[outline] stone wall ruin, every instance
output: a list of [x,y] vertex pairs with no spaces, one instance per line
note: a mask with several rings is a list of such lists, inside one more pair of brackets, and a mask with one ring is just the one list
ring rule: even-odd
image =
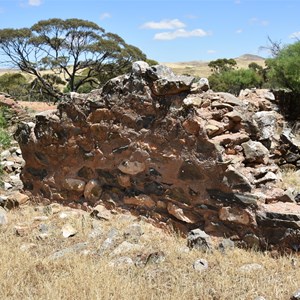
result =
[[244,90],[238,98],[230,94],[211,91],[205,78],[195,83],[193,77],[176,75],[163,65],[149,66],[143,62],[135,62],[130,73],[110,80],[103,88],[84,95],[73,95],[72,100],[59,104],[57,110],[38,114],[35,123],[21,123],[15,135],[21,147],[26,164],[21,175],[25,188],[34,194],[58,202],[84,209],[102,202],[107,206],[125,208],[133,212],[151,217],[158,223],[170,224],[184,232],[199,227],[209,234],[228,237],[245,245],[265,248],[275,246],[294,248],[299,246],[300,208],[294,194],[277,187],[281,177],[280,167],[275,162],[284,126],[284,120],[276,110],[274,95],[267,90]]

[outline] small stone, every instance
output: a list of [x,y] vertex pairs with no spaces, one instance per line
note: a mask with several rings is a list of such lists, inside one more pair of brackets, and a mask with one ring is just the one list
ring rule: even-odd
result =
[[207,260],[203,259],[200,259],[196,260],[193,264],[193,268],[197,271],[201,272],[207,270],[208,268],[208,264]]
[[199,250],[205,251],[212,250],[212,244],[210,236],[208,235],[203,231],[199,229],[193,229],[195,230],[191,230],[188,234],[187,241],[187,245],[189,248],[193,248]]
[[246,161],[250,162],[267,164],[269,160],[269,152],[267,148],[261,143],[256,141],[251,141],[251,140],[247,142],[246,142],[241,145],[243,147]]
[[119,175],[117,178],[119,185],[121,185],[123,187],[127,188],[131,186],[131,179],[129,175]]
[[31,227],[30,227],[26,225],[17,225],[14,227],[15,231],[15,232],[17,236],[22,236],[20,237],[27,235],[32,231]]
[[133,244],[127,241],[124,241],[114,249],[110,254],[111,256],[124,255],[134,252],[138,252],[142,250],[142,246],[137,244]]
[[178,219],[178,220],[183,221],[187,223],[191,223],[192,224],[197,222],[199,220],[190,213],[186,212],[181,208],[170,202],[167,205],[167,209],[169,213]]
[[197,135],[199,132],[201,124],[200,123],[197,119],[194,118],[192,119],[193,118],[185,120],[182,124],[184,128],[187,133]]
[[254,298],[254,300],[266,300],[266,298],[262,296],[257,296],[259,297]]
[[259,179],[255,181],[256,186],[257,185],[262,184],[264,184],[271,181],[277,181],[278,179],[277,175],[272,172],[268,172],[266,175]]
[[155,206],[155,201],[153,201],[151,197],[147,195],[141,194],[140,195],[133,197],[124,197],[123,202],[128,205],[144,206],[150,208],[156,207]]
[[300,289],[298,290],[291,296],[290,300],[300,300]]
[[90,215],[94,218],[100,220],[107,220],[105,221],[111,220],[112,216],[110,211],[106,209],[103,205],[97,205],[97,206],[93,208],[93,210]]
[[232,121],[237,123],[241,121],[242,119],[242,115],[238,112],[234,110],[234,111],[229,112],[225,114],[225,116],[232,120]]
[[100,255],[114,247],[117,242],[118,236],[119,236],[119,232],[114,228],[112,228],[109,232],[107,237],[101,245],[99,249],[97,250],[97,254]]
[[126,240],[134,243],[138,243],[140,239],[140,238],[143,234],[143,231],[141,225],[137,223],[133,223],[135,224],[132,224],[125,229],[124,234],[123,234]]
[[125,256],[124,257],[120,257],[115,259],[111,261],[110,261],[108,265],[111,267],[116,267],[116,268],[120,267],[124,267],[133,266],[134,264],[133,260],[129,257]]
[[220,220],[225,221],[231,222],[239,224],[247,225],[251,223],[250,215],[249,214],[245,209],[234,207],[222,207],[219,211],[219,216]]
[[233,250],[235,246],[234,242],[232,240],[228,239],[223,239],[220,243],[218,247],[221,252],[226,252],[228,250]]
[[37,245],[33,243],[25,243],[27,244],[23,244],[20,246],[20,250],[23,252],[25,252],[32,249],[37,247]]
[[156,252],[150,253],[147,258],[147,264],[149,263],[153,263],[157,264],[161,263],[165,261],[165,255],[163,251],[158,251]]
[[91,179],[86,185],[84,189],[84,196],[87,201],[92,201],[90,202],[94,203],[100,199],[102,192],[102,187],[99,181],[95,179]]
[[131,162],[126,160],[127,161],[123,161],[118,167],[119,170],[126,174],[133,175],[137,175],[137,174],[142,172],[145,171],[146,165],[145,167],[145,163],[136,161]]
[[40,224],[39,229],[40,232],[42,233],[46,233],[50,230],[49,229],[48,225],[44,224]]
[[71,178],[66,178],[64,183],[64,187],[68,190],[78,192],[83,192],[85,187],[85,182],[83,180]]
[[3,225],[9,224],[8,223],[8,219],[6,211],[1,207],[0,208],[0,226]]
[[133,75],[139,76],[145,74],[149,67],[149,64],[143,61],[137,61],[132,64],[132,71]]
[[13,188],[13,187],[10,183],[6,182],[3,183],[4,187],[4,190],[7,191]]
[[62,231],[63,237],[68,238],[73,236],[77,234],[78,231],[71,225],[69,224],[65,224],[62,229]]
[[261,265],[257,263],[254,263],[250,264],[246,264],[240,267],[239,270],[239,271],[244,272],[249,272],[256,271],[264,269],[265,268]]
[[62,258],[63,257],[69,254],[71,254],[75,252],[79,252],[85,250],[88,244],[88,242],[81,242],[83,243],[78,243],[67,248],[57,251],[50,256],[49,259],[53,260]]

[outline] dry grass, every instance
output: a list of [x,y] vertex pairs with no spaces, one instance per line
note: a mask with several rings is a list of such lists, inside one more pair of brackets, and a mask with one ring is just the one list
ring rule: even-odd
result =
[[300,191],[300,174],[299,170],[298,172],[293,169],[286,169],[282,171],[282,182],[281,187],[286,189],[288,188],[292,188],[297,190]]
[[[254,299],[258,296],[263,296],[267,299],[289,299],[292,293],[300,288],[300,275],[298,267],[293,267],[291,263],[292,256],[285,256],[275,259],[268,254],[238,249],[231,250],[224,254],[217,250],[212,253],[204,253],[195,250],[187,252],[182,250],[186,243],[185,239],[165,233],[146,222],[132,217],[120,214],[115,215],[111,221],[97,221],[103,232],[101,237],[91,240],[87,236],[95,221],[80,212],[68,220],[58,218],[57,214],[51,215],[48,220],[42,222],[51,228],[52,234],[46,239],[36,239],[39,233],[38,228],[41,222],[33,221],[33,217],[42,215],[41,209],[35,209],[31,206],[9,213],[10,220],[8,225],[0,227],[0,251],[1,255],[0,274],[0,299],[118,299],[201,299],[205,300],[214,299]],[[148,264],[142,268],[134,266],[111,267],[109,263],[113,258],[108,253],[101,256],[93,253],[92,249],[97,249],[107,236],[107,232],[113,227],[122,232],[131,222],[139,222],[145,232],[140,243],[148,251],[164,251],[167,260],[159,264]],[[70,254],[59,259],[51,259],[51,255],[58,250],[66,248],[77,243],[87,241],[90,252]],[[70,223],[79,231],[76,236],[66,239],[61,236],[60,228],[66,222]],[[209,268],[205,272],[196,272],[192,266],[195,260],[201,258],[208,260]],[[30,224],[33,230],[23,236],[16,236],[14,227],[17,223]],[[241,266],[250,263],[260,263],[264,269],[244,273],[239,270]],[[22,251],[20,247],[30,243],[35,246],[26,251]],[[137,253],[131,253],[132,258]]]

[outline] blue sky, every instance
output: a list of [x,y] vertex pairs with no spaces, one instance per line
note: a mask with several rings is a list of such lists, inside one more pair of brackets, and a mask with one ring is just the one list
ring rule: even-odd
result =
[[117,33],[128,43],[139,47],[147,56],[160,62],[173,62],[199,60],[209,61],[218,58],[234,58],[246,53],[267,56],[267,52],[259,51],[260,47],[268,44],[267,39],[268,35],[272,40],[288,44],[300,39],[300,0],[146,0],[0,0],[0,28],[14,28],[29,27],[38,21],[53,18],[79,18],[95,22],[109,32]]

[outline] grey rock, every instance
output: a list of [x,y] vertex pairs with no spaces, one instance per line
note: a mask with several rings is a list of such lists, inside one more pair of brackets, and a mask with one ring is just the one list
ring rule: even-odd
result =
[[233,106],[242,106],[243,102],[233,95],[229,93],[224,92],[220,92],[216,94],[218,95],[218,96],[222,98],[223,98],[223,102],[224,102]]
[[229,250],[233,250],[235,246],[234,242],[232,240],[228,239],[223,239],[218,246],[218,249],[222,252],[224,253]]
[[251,140],[241,144],[242,148],[243,146],[245,157],[246,162],[261,163],[267,164],[269,160],[269,152],[267,148],[261,143],[256,141],[251,141]]
[[133,244],[127,241],[124,241],[114,249],[110,254],[111,256],[124,255],[134,252],[139,252],[142,250],[142,246],[137,244]]
[[97,254],[100,255],[104,254],[106,251],[110,250],[115,247],[116,244],[118,239],[119,233],[117,229],[113,228],[109,231],[109,232],[107,237],[101,245],[97,251]]
[[300,289],[298,290],[291,296],[290,300],[300,300]]
[[141,76],[141,75],[145,74],[149,67],[149,64],[143,61],[137,61],[132,64],[132,74],[137,76]]
[[257,185],[262,184],[264,184],[271,181],[277,181],[278,179],[277,175],[272,172],[268,172],[266,175],[259,179],[255,181],[256,186]]
[[259,130],[259,139],[262,140],[273,139],[274,135],[275,137],[277,122],[277,116],[276,112],[270,111],[262,111],[254,114],[253,118],[257,125]]
[[82,243],[78,243],[70,247],[60,250],[56,252],[51,255],[50,255],[49,259],[53,260],[61,258],[72,253],[81,251],[85,249],[88,245],[87,241]]
[[0,226],[8,224],[8,219],[6,211],[1,206],[0,208]]
[[151,66],[147,71],[147,75],[153,80],[157,80],[163,78],[173,78],[176,76],[171,69],[164,65],[154,65],[156,66]]
[[208,264],[207,260],[203,259],[200,259],[196,260],[193,264],[193,268],[197,271],[202,272],[208,269]]
[[49,228],[47,224],[42,223],[42,224],[39,225],[39,231],[42,233],[47,233],[49,230]]
[[162,251],[158,251],[156,252],[150,253],[147,258],[147,263],[153,263],[158,264],[164,262],[166,257],[165,258],[165,253]]
[[134,243],[138,243],[140,239],[140,238],[143,234],[144,233],[140,224],[136,223],[132,224],[125,229],[124,234],[123,234],[126,240]]
[[237,189],[242,192],[250,192],[252,188],[251,184],[247,177],[240,173],[237,169],[232,166],[229,166],[226,171],[225,174],[223,181],[227,186],[233,189]]
[[123,267],[134,266],[134,262],[133,261],[130,257],[124,256],[125,257],[120,257],[112,260],[109,262],[109,266],[116,268]]
[[7,182],[3,182],[5,192],[6,191],[11,190],[13,187],[13,185]]
[[193,83],[191,87],[191,92],[193,93],[197,93],[209,90],[210,86],[209,84],[209,80],[206,78],[200,78],[200,80],[196,82]]
[[187,246],[190,248],[192,248],[203,251],[208,251],[212,250],[212,244],[210,236],[208,235],[203,231],[199,229],[193,229],[195,230],[191,230],[188,234],[187,241]]

